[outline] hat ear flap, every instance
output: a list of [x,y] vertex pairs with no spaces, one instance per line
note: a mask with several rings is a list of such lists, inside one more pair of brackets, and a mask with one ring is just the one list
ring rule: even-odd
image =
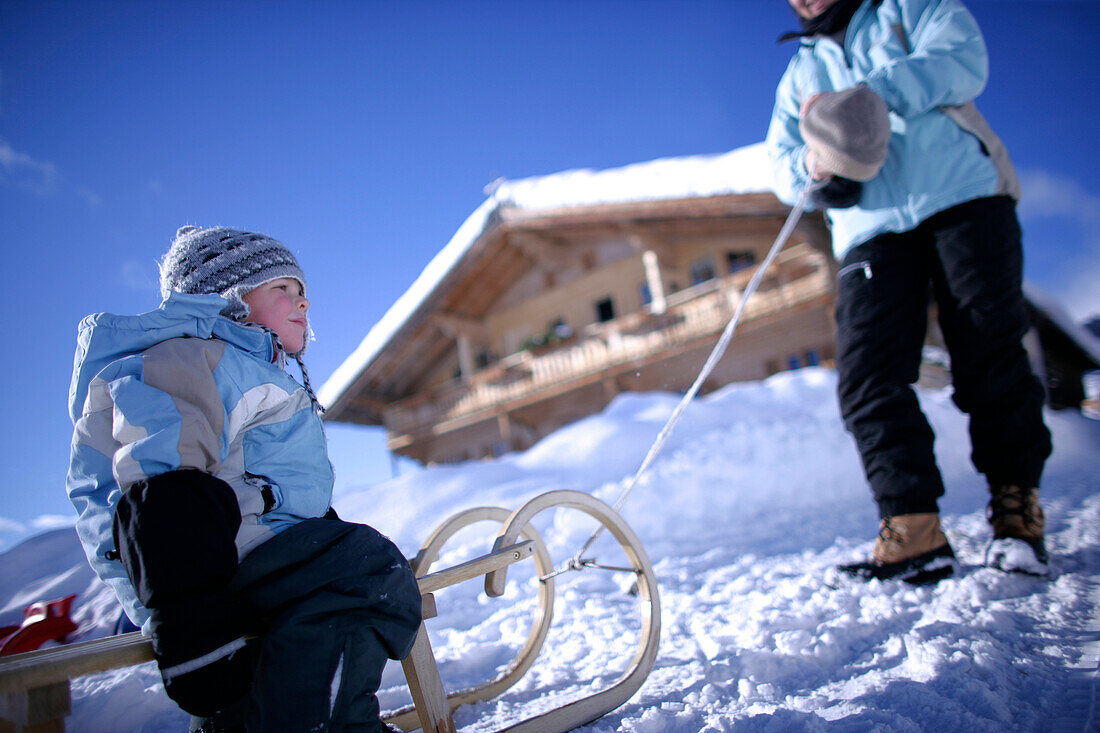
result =
[[220,294],[226,299],[227,304],[222,310],[220,314],[221,315],[235,321],[241,322],[245,321],[251,312],[251,308],[243,299],[243,295],[250,291],[252,288],[232,288]]

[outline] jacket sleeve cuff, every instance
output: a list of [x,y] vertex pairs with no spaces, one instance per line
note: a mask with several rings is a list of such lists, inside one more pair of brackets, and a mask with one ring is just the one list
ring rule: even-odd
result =
[[810,177],[805,166],[805,159],[809,149],[805,144],[792,150],[786,159],[784,167],[789,175],[784,177],[783,186],[776,186],[776,195],[783,201],[789,205],[794,205],[803,189],[810,183]]

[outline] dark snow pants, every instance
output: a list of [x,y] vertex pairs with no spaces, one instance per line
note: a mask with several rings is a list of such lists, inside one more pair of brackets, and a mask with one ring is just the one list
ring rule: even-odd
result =
[[239,724],[241,717],[249,733],[257,731],[382,731],[376,694],[386,659],[401,659],[409,653],[421,621],[421,597],[407,561],[390,541],[368,526],[327,519],[309,519],[279,534],[252,551],[241,563],[228,589],[242,604],[242,612],[250,619],[254,659],[250,692],[245,700],[213,718],[221,728]]
[[115,510],[113,530],[118,554],[141,601],[149,610],[154,651],[168,695],[187,712],[208,720],[204,730],[293,731],[382,730],[375,694],[387,658],[398,659],[408,655],[421,621],[421,597],[408,562],[391,542],[369,526],[342,522],[331,512],[326,517],[305,520],[264,541],[238,564],[234,539],[241,521],[236,495],[225,482],[200,470],[184,469],[160,475],[127,488]]
[[1038,486],[1043,465],[1051,450],[1050,435],[1042,420],[1043,388],[1032,372],[1021,340],[1030,326],[1022,291],[1023,260],[1020,229],[1012,199],[1000,196],[971,201],[934,215],[909,232],[883,234],[849,251],[841,266],[838,282],[838,397],[846,428],[854,437],[882,517],[938,511],[937,500],[945,489],[933,453],[934,436],[911,387],[918,377],[931,293],[937,306],[939,323],[950,355],[954,403],[968,416],[973,463],[992,485]]

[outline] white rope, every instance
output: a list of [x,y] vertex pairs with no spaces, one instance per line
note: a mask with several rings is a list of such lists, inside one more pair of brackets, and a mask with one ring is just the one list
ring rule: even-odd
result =
[[[695,381],[683,397],[658,435],[638,469],[624,488],[613,507],[618,513],[637,484],[641,476],[650,466],[662,448],[687,407],[724,354],[740,320],[746,304],[757,288],[767,270],[789,239],[805,208],[809,195],[817,186],[811,183],[804,187],[795,205],[792,209],[766,257],[747,286],[734,313]],[[579,569],[587,564],[581,559],[606,529],[601,524],[568,563],[567,569]],[[554,575],[564,571],[559,569]]]

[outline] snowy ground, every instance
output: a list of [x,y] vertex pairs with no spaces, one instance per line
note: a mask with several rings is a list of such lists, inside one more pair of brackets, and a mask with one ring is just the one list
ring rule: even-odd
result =
[[[949,489],[942,506],[947,532],[963,565],[963,573],[932,588],[916,588],[893,582],[832,589],[821,582],[829,566],[867,554],[878,524],[853,447],[836,414],[832,372],[811,368],[756,383],[730,386],[693,404],[657,461],[636,489],[622,512],[643,541],[657,571],[663,612],[660,652],[654,670],[637,695],[613,713],[583,729],[592,733],[809,730],[1081,730],[1090,724],[1100,639],[1096,608],[1100,561],[1100,424],[1070,411],[1046,414],[1056,447],[1042,484],[1055,575],[1048,580],[1006,575],[981,567],[989,530],[984,519],[985,487],[969,466],[965,423],[944,391],[921,391],[921,401],[938,435],[937,450]],[[486,504],[513,508],[542,491],[571,487],[613,502],[679,399],[670,394],[622,394],[604,412],[562,429],[526,452],[491,461],[432,469],[336,498],[343,517],[370,523],[392,537],[411,556],[434,526],[458,509]],[[554,627],[537,664],[517,686],[496,701],[458,710],[459,728],[484,732],[609,684],[627,664],[638,642],[639,612],[625,575],[588,569],[560,577]],[[513,571],[504,599],[486,599],[477,582],[438,593],[440,617],[428,622],[446,685],[452,688],[483,682],[509,661],[526,636],[534,595],[532,574]],[[35,537],[0,557],[0,624],[14,622],[25,603],[79,591],[77,617],[88,637],[107,634],[118,612],[113,600],[91,575],[70,530]],[[76,680],[71,731],[185,730],[185,719],[164,695],[154,666],[145,666]],[[580,513],[561,511],[539,524],[556,562],[569,558],[595,526]],[[441,561],[446,565],[488,549],[497,527],[477,524],[455,538]],[[398,665],[391,665],[384,679],[383,708],[394,708],[409,700]],[[620,550],[605,537],[592,550],[601,563],[623,564]]]

